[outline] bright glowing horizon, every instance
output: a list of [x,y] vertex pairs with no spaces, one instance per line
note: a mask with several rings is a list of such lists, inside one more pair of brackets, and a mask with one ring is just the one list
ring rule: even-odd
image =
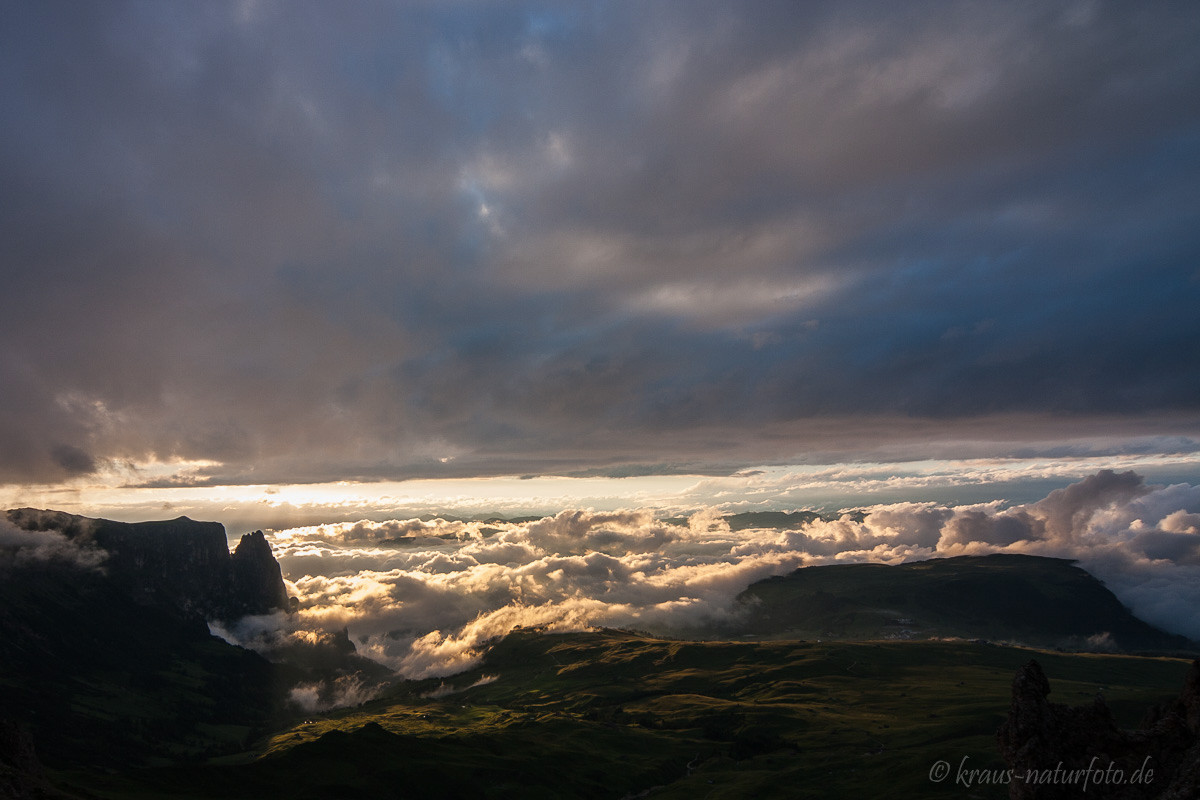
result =
[[621,477],[510,476],[370,482],[348,481],[277,485],[133,486],[84,481],[71,485],[0,487],[0,502],[5,508],[32,506],[129,521],[142,521],[186,516],[225,523],[231,537],[253,529],[367,520],[406,519],[432,515],[460,518],[550,516],[567,509],[603,511],[644,509],[662,516],[685,516],[708,508],[719,512],[816,510],[827,512],[901,502],[930,502],[963,505],[1001,501],[1009,503],[1028,502],[1100,470],[1135,471],[1156,483],[1200,482],[1200,459],[1188,453],[1051,459],[926,460],[910,462],[764,466],[748,468],[731,475],[680,474]]

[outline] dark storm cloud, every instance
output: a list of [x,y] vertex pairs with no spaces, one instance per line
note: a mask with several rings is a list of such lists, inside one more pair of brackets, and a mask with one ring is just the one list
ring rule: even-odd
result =
[[[986,415],[1127,420],[1111,430],[1193,437],[1200,386],[1200,239],[1195,188],[1200,177],[1199,14],[1193,3],[750,4],[343,4],[249,3],[10,3],[0,14],[0,282],[0,480],[50,480],[149,457],[215,461],[199,482],[644,469],[646,463],[745,465],[812,451],[861,452],[855,419],[889,443],[888,419],[940,426],[947,440],[977,439]],[[1003,437],[1044,442],[1021,426]]]
[[93,473],[96,467],[95,460],[86,452],[78,448],[68,445],[59,445],[52,449],[51,454],[52,458],[63,470],[72,475]]

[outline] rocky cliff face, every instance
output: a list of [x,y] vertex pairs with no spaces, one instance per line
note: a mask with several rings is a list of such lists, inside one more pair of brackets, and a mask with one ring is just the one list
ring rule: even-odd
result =
[[223,526],[214,522],[199,522],[183,517],[167,521],[128,523],[83,517],[62,512],[23,508],[6,512],[10,523],[30,531],[57,530],[79,544],[98,547],[109,554],[103,566],[112,581],[137,602],[212,620],[231,620],[250,614],[264,614],[288,609],[289,603],[280,568],[262,531],[246,534],[231,555]]
[[1008,788],[1010,800],[1053,800],[1083,797],[1130,800],[1157,798],[1179,800],[1200,797],[1200,660],[1193,663],[1179,699],[1150,710],[1138,730],[1121,730],[1100,696],[1089,706],[1073,707],[1049,702],[1050,685],[1037,660],[1028,662],[1014,678],[1010,714],[996,735],[1001,754],[1013,774]]
[[230,558],[230,590],[229,599],[234,616],[263,613],[272,610],[289,608],[289,599],[282,578],[281,570],[264,535],[262,530],[244,534]]

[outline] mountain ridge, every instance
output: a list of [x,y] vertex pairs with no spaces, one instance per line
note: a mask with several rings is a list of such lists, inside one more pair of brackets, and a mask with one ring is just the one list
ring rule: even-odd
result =
[[199,522],[183,516],[171,520],[129,523],[32,508],[20,508],[6,511],[8,522],[25,531],[58,531],[80,547],[95,547],[107,554],[102,567],[109,577],[139,604],[169,607],[192,617],[225,621],[248,615],[290,610],[293,604],[287,593],[281,570],[262,531],[245,534],[231,554],[224,526],[216,522]]
[[738,629],[745,635],[779,638],[849,640],[880,639],[916,639],[950,637],[1007,641],[1060,649],[1103,651],[1195,651],[1200,645],[1182,636],[1163,631],[1134,616],[1103,583],[1071,560],[1023,554],[994,554],[930,559],[891,565],[869,563],[808,566],[754,583],[738,596]]

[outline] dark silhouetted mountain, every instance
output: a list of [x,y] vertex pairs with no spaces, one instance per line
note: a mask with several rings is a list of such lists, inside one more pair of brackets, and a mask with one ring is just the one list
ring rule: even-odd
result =
[[189,615],[211,620],[231,620],[250,614],[264,614],[290,607],[280,568],[261,530],[243,536],[235,551],[230,554],[224,526],[214,522],[199,522],[183,517],[167,521],[129,523],[85,517],[54,511],[25,508],[7,511],[10,523],[29,531],[59,531],[80,545],[97,547],[109,554],[103,565],[112,581],[138,603],[175,609]]
[[1137,618],[1099,581],[1069,560],[1014,554],[936,559],[895,565],[846,564],[803,567],[788,575],[756,582],[738,597],[743,616],[726,631],[727,635],[745,634],[775,638],[870,640],[951,637],[1009,641],[1045,647],[1100,651],[1195,651],[1198,644],[1160,630]]
[[265,613],[277,609],[289,609],[289,599],[283,582],[281,570],[262,531],[260,530],[242,536],[230,559],[230,587],[229,610],[236,616]]
[[0,713],[28,728],[43,758],[51,765],[103,764],[125,765],[151,758],[188,758],[240,749],[284,707],[288,686],[279,669],[257,654],[229,644],[211,635],[206,620],[227,620],[288,607],[280,567],[261,533],[247,535],[231,555],[222,525],[186,519],[131,524],[30,508],[7,513],[10,523],[29,531],[59,531],[84,551],[99,549],[107,555],[97,569],[63,559],[0,564],[0,673],[8,677],[0,686]]
[[[1010,713],[996,735],[1000,752],[1014,776],[1008,787],[1010,800],[1055,800],[1080,797],[1084,784],[1088,797],[1134,800],[1157,798],[1189,800],[1200,796],[1200,661],[1193,662],[1179,698],[1151,709],[1139,730],[1120,729],[1101,694],[1089,705],[1075,707],[1049,702],[1050,684],[1037,660],[1032,660],[1019,670],[1013,681]],[[1068,778],[1072,775],[1081,776],[1086,769],[1089,780]]]
[[61,532],[84,558],[0,559],[0,720],[22,734],[4,740],[14,744],[0,754],[0,779],[12,778],[13,786],[38,786],[39,773],[29,756],[33,744],[50,769],[85,767],[122,768],[153,762],[183,763],[244,750],[253,739],[298,711],[289,698],[301,684],[322,702],[333,702],[347,687],[363,689],[389,682],[392,673],[383,666],[357,655],[346,631],[313,640],[294,640],[282,631],[262,654],[227,643],[210,632],[209,621],[231,623],[248,614],[264,614],[289,607],[279,565],[262,531],[244,535],[231,554],[222,525],[186,519],[131,524],[49,511],[20,509],[8,512],[8,520],[24,530]]

